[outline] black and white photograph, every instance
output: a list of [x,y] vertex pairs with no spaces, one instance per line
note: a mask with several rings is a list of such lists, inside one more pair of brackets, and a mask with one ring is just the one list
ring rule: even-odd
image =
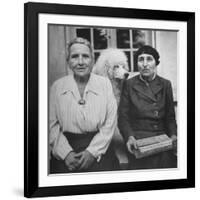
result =
[[25,165],[24,178],[25,196],[30,197],[87,194],[152,190],[194,187],[194,103],[194,41],[192,40],[194,32],[194,13],[98,7],[57,4],[27,3],[25,7],[25,56],[25,98],[25,112],[27,119],[25,126],[25,141],[24,161]]
[[153,30],[145,29],[74,26],[54,24],[48,24],[48,64],[49,110],[49,173],[68,173],[122,170],[151,170],[177,168],[178,160],[177,144],[178,139],[177,130],[177,110],[178,105],[177,94],[177,70],[178,66],[177,53],[178,31],[168,30]]
[[10,0],[1,2],[1,28],[0,36],[1,52],[1,95],[0,112],[1,130],[0,199],[17,200],[23,200],[29,198],[57,200],[188,200],[199,200],[200,192],[200,58],[200,7],[199,0],[169,0],[165,1],[157,0],[86,0]]

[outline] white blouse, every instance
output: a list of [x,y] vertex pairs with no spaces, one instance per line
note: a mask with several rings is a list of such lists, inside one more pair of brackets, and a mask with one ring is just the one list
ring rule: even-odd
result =
[[83,97],[85,104],[81,105],[78,103],[81,98],[77,85],[74,79],[73,75],[69,75],[62,78],[56,81],[51,88],[49,110],[50,134],[49,138],[50,146],[54,155],[59,159],[64,159],[69,152],[73,150],[66,138],[62,133],[66,131],[75,133],[80,134],[93,131],[99,131],[94,137],[87,148],[87,150],[97,158],[105,153],[111,141],[116,126],[117,104],[115,99],[110,81],[106,78],[101,76],[96,75],[92,73],[85,89]]

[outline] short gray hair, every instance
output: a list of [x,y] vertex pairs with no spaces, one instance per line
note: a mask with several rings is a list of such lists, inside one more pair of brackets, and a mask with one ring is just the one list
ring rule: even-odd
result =
[[91,44],[88,40],[81,37],[77,37],[75,38],[71,41],[68,43],[67,48],[67,61],[69,59],[70,53],[70,49],[73,44],[83,44],[87,46],[89,48],[93,58],[93,50]]

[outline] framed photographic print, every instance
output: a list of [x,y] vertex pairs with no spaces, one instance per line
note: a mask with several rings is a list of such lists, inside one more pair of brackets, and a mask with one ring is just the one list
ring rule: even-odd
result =
[[86,194],[167,189],[195,187],[195,13],[184,12],[101,7],[74,5],[35,3],[29,2],[24,5],[24,48],[25,90],[24,99],[25,103],[24,152],[24,196],[33,197]]

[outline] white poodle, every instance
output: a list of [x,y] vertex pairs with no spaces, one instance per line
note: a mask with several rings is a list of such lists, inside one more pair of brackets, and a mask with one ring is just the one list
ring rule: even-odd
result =
[[[124,80],[128,78],[130,73],[131,77],[133,73],[128,72],[128,64],[126,55],[122,50],[114,48],[108,48],[110,49],[103,50],[99,57],[98,58],[96,63],[93,69],[93,73],[107,77],[110,79],[113,89],[114,94],[116,98],[118,104],[119,104],[121,93],[122,87]],[[115,150],[117,156],[121,164],[122,163],[127,163],[128,161],[126,154],[125,146],[123,140],[123,139],[119,131],[118,127],[116,127],[115,132],[113,139],[113,142],[116,147]]]
[[128,78],[129,74],[128,69],[128,64],[126,55],[123,51],[116,48],[111,48],[103,50],[97,60],[93,69],[93,73],[107,77],[110,79],[113,89],[113,91],[117,101],[118,104],[119,102],[121,93],[123,82],[124,80]]

